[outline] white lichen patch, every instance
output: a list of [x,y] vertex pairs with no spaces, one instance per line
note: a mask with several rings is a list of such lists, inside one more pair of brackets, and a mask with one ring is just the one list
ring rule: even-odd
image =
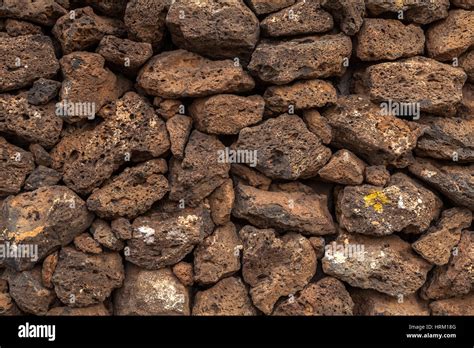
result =
[[139,226],[137,230],[142,236],[143,239],[146,244],[151,244],[154,242],[155,230],[152,228],[148,226]]

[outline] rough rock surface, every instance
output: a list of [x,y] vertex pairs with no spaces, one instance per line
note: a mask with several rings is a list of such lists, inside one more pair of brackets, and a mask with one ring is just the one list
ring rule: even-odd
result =
[[364,171],[366,166],[364,162],[348,150],[340,150],[332,156],[330,160],[319,172],[319,176],[323,179],[328,181],[346,185],[360,185],[364,180]]
[[364,0],[321,0],[322,7],[330,12],[333,16],[336,22],[338,22],[342,31],[346,34],[351,36],[356,34],[360,29],[363,23],[366,11]]
[[251,287],[250,294],[253,302],[256,307],[266,314],[270,314],[275,304],[280,297],[289,295],[303,289],[316,272],[317,259],[312,247],[307,239],[298,234],[290,233],[278,238],[273,229],[260,230],[250,226],[245,226],[240,230],[239,235],[243,242],[242,274],[245,282]]
[[294,4],[297,0],[246,0],[251,9],[258,15],[266,14],[274,12]]
[[430,303],[431,314],[439,316],[446,316],[451,315],[456,316],[470,316],[474,315],[474,294],[471,293],[467,295],[459,297],[441,300],[434,301]]
[[67,12],[59,3],[59,1],[51,0],[32,1],[28,0],[3,0],[0,9],[0,18],[9,17],[34,22],[46,26],[53,26],[56,20]]
[[28,91],[27,98],[29,104],[36,105],[42,105],[46,104],[57,96],[61,85],[62,84],[58,81],[41,78],[34,82],[32,88]]
[[109,223],[101,219],[95,219],[91,226],[90,230],[95,240],[105,247],[111,250],[117,251],[122,250],[124,246],[123,242],[116,237],[113,233]]
[[369,184],[376,186],[384,186],[389,182],[390,178],[390,173],[386,168],[385,166],[381,165],[377,166],[367,166],[365,169],[365,181]]
[[194,274],[193,265],[190,263],[182,261],[180,261],[172,267],[172,270],[174,274],[182,284],[188,287],[192,286],[194,283]]
[[365,289],[372,289],[393,296],[412,294],[422,287],[432,266],[412,251],[410,244],[404,241],[395,235],[375,238],[356,234],[341,233],[335,241],[337,248],[322,258],[323,272],[347,283],[352,286]]
[[65,306],[63,307],[56,307],[49,310],[46,314],[48,316],[95,316],[108,316],[111,314],[103,304],[98,304],[96,305],[80,308],[73,308]]
[[208,198],[211,211],[211,215],[213,220],[216,225],[223,225],[229,222],[231,217],[231,212],[234,204],[235,194],[233,186],[233,183],[231,179],[226,179],[222,185],[215,189],[213,193]]
[[19,193],[27,176],[33,171],[34,167],[33,157],[31,153],[23,150],[23,149],[7,142],[3,137],[0,137],[0,176],[1,180],[0,187],[0,197],[8,196],[9,195]]
[[175,115],[166,121],[166,127],[168,131],[170,139],[171,149],[172,154],[177,158],[182,159],[184,155],[185,148],[190,134],[192,129],[193,121],[190,117],[183,115]]
[[57,185],[60,180],[62,176],[55,170],[47,167],[41,166],[36,167],[33,171],[28,177],[25,182],[24,190],[28,191],[32,191],[45,186],[52,186]]

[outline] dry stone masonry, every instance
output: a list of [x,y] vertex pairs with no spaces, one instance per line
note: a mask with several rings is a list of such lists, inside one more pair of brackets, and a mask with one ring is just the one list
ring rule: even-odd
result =
[[198,316],[474,315],[474,2],[465,0],[70,0],[4,0],[0,2],[0,315],[119,316],[189,315]]

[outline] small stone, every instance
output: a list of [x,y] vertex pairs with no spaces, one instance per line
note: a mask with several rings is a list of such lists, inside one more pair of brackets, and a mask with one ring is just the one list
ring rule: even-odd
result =
[[436,227],[432,227],[414,243],[412,245],[413,249],[428,261],[436,265],[443,265],[448,263],[453,249],[459,242],[462,230],[469,227],[472,221],[472,214],[469,209],[453,208],[444,211],[441,218]]
[[103,56],[113,69],[132,77],[136,75],[140,67],[144,65],[146,62],[153,54],[152,46],[148,43],[137,42],[126,39],[122,39],[114,36],[109,35],[103,37],[96,51],[98,53]]
[[328,122],[328,120],[324,117],[316,110],[312,109],[303,111],[303,118],[309,131],[315,134],[321,139],[322,143],[326,145],[330,143],[332,139],[332,129]]
[[157,108],[157,114],[166,120],[169,120],[175,116],[175,115],[180,114],[184,116],[183,114],[185,110],[184,105],[180,100],[172,99],[163,99],[159,97],[155,97],[153,103]]
[[370,237],[359,234],[341,233],[337,238],[334,245],[322,260],[324,274],[330,275],[355,287],[366,289],[373,289],[393,296],[414,294],[425,283],[428,271],[433,267],[426,261],[414,253],[409,244],[395,235],[380,237]]
[[65,306],[63,307],[56,307],[49,310],[46,314],[46,316],[95,316],[110,316],[110,314],[103,304],[98,304],[92,306],[80,308],[73,308]]
[[113,219],[120,217],[125,217],[131,219],[149,210],[154,203],[164,197],[169,189],[168,182],[162,174],[166,173],[167,169],[166,161],[162,159],[154,159],[135,166],[126,168],[123,172],[100,188],[94,191],[87,200],[88,209],[94,212],[102,218]]
[[322,3],[322,7],[331,13],[335,20],[339,25],[342,31],[347,35],[353,36],[359,31],[364,21],[364,18],[366,14],[366,10],[364,0],[325,0],[320,3]]
[[59,261],[52,279],[57,296],[63,303],[71,307],[85,307],[103,302],[111,293],[115,289],[121,287],[124,279],[124,270],[121,257],[118,253],[104,252],[100,254],[94,255],[83,253],[69,247],[61,248],[59,256]]
[[122,250],[124,247],[124,243],[115,236],[108,222],[101,219],[95,219],[90,228],[92,234],[94,239],[103,246],[111,250],[118,251]]
[[406,296],[402,295],[395,297],[384,294],[374,290],[368,290],[356,289],[351,292],[351,296],[355,303],[354,312],[355,315],[364,316],[426,316],[430,315],[430,311],[428,307],[428,302],[421,299],[415,294]]
[[6,264],[18,271],[32,268],[35,264],[60,246],[64,246],[72,242],[75,236],[86,230],[92,222],[92,214],[87,211],[84,201],[71,190],[63,186],[46,186],[31,192],[23,193],[7,198],[3,204],[2,215],[0,219],[1,229],[5,241],[19,245],[24,244],[38,246],[37,258],[6,259]]
[[268,177],[275,179],[295,180],[301,178],[308,178],[316,176],[317,172],[327,163],[331,155],[330,149],[322,145],[320,139],[308,130],[305,124],[301,118],[295,115],[284,114],[276,118],[269,119],[257,126],[242,129],[235,147],[236,152],[243,150],[254,154],[257,158],[249,165],[254,167]]
[[170,1],[168,0],[130,0],[127,4],[124,18],[124,22],[127,30],[129,39],[140,42],[150,43],[157,50],[162,44],[165,35],[166,23],[165,21]]
[[430,303],[431,314],[434,316],[474,316],[474,293],[472,293],[467,295],[453,298],[434,301]]
[[270,229],[260,230],[250,226],[245,226],[238,232],[243,243],[242,274],[246,283],[250,285],[250,294],[254,305],[267,315],[271,313],[275,304],[280,297],[293,294],[305,287],[316,272],[317,261],[315,253],[311,245],[307,239],[298,234],[289,233],[277,238],[274,230]]
[[26,178],[34,169],[33,157],[31,153],[23,150],[23,149],[7,142],[3,137],[0,137],[0,197],[8,196],[12,194],[16,194],[20,192]]
[[314,108],[324,107],[328,104],[333,104],[336,102],[337,98],[336,90],[331,83],[321,80],[309,80],[307,81],[299,81],[287,86],[272,86],[267,88],[263,96],[265,100],[265,108],[275,113],[293,112],[297,110],[304,110]]
[[88,233],[82,233],[74,238],[74,246],[80,251],[91,254],[99,254],[103,252],[102,248],[98,242]]
[[39,144],[30,144],[29,149],[33,156],[35,163],[39,166],[41,165],[47,167],[51,166],[52,159],[48,152]]
[[264,36],[276,37],[313,34],[326,32],[333,28],[334,22],[331,14],[320,8],[319,1],[303,1],[272,14],[266,17],[260,24],[261,29]]
[[211,210],[211,215],[213,220],[216,225],[224,225],[230,221],[231,212],[234,204],[235,195],[233,187],[233,183],[231,179],[227,179],[222,185],[215,189],[213,193],[209,197],[209,202]]
[[174,265],[172,268],[173,273],[184,286],[189,287],[193,285],[194,283],[194,276],[193,265],[194,264],[182,261]]
[[459,59],[459,66],[461,66],[466,73],[468,77],[469,82],[474,83],[474,49],[469,51],[462,55]]
[[416,146],[417,139],[422,133],[422,129],[415,123],[402,120],[391,115],[384,115],[381,108],[372,103],[366,96],[358,95],[339,97],[336,107],[329,108],[323,115],[328,121],[332,129],[332,140],[331,145],[349,150],[369,163],[375,165],[390,164],[397,167],[406,167],[412,159],[412,151]]
[[[76,2],[80,2],[81,6],[86,6],[84,5],[90,6],[99,13],[106,16],[115,17],[123,17],[128,0],[116,0],[112,1],[96,0],[69,0],[74,6]],[[64,0],[56,0],[57,2],[62,1],[66,1]]]
[[297,0],[248,0],[247,2],[251,9],[258,15],[266,14],[270,13],[275,12],[283,8],[293,5]]
[[343,283],[335,278],[329,277],[325,277],[315,283],[311,283],[305,287],[302,291],[295,296],[291,296],[276,306],[273,315],[282,316],[335,316],[352,315],[354,304],[351,297],[347,291]]
[[191,0],[181,0],[172,3],[167,14],[166,23],[174,44],[179,47],[214,59],[233,58],[248,59],[259,38],[259,21],[253,12],[240,0],[229,0],[225,1],[213,0],[208,0],[204,2],[198,2]]
[[473,10],[474,8],[474,3],[473,3],[469,0],[451,0],[451,4],[457,7],[463,8],[469,10]]
[[184,285],[180,283],[169,268],[164,268],[156,270],[147,270],[139,268],[129,263],[126,269],[126,274],[123,287],[116,291],[114,297],[114,314],[119,316],[128,315],[144,316],[155,315],[190,315],[190,300],[188,291]]
[[21,272],[16,272],[9,270],[4,274],[9,284],[9,293],[10,295],[21,310],[27,313],[37,315],[45,315],[56,297],[54,291],[47,288],[42,285],[41,276],[41,267],[38,266],[30,270]]
[[367,18],[358,34],[357,39],[358,43],[356,49],[357,57],[364,61],[393,60],[404,57],[410,57],[423,54],[424,50],[425,38],[423,30],[418,26],[412,24],[406,25],[400,21],[391,19]]
[[118,219],[114,219],[111,223],[111,227],[112,231],[116,237],[122,240],[127,240],[132,238],[132,235],[133,229],[131,225],[129,220],[125,218],[116,218]]
[[474,164],[464,166],[450,165],[443,165],[431,160],[421,158],[417,158],[415,162],[407,168],[411,173],[437,190],[452,201],[458,205],[473,210],[474,208]]
[[322,179],[344,185],[360,185],[364,180],[364,172],[366,164],[351,152],[347,150],[339,150],[333,155],[328,163],[319,171],[319,175]]
[[232,163],[231,168],[230,172],[233,176],[234,182],[255,187],[264,190],[268,190],[272,181],[271,179],[245,165]]
[[240,185],[235,188],[236,197],[234,207],[232,213],[234,217],[244,219],[256,226],[262,228],[275,228],[284,230],[298,232],[307,235],[324,235],[336,233],[332,218],[327,207],[327,197],[316,194],[309,194],[301,192],[273,192],[261,190],[250,186]]
[[325,252],[325,241],[323,237],[310,237],[309,240],[313,248],[314,249],[318,260],[322,258],[324,256]]
[[421,296],[426,299],[432,299],[437,300],[452,297],[457,297],[468,294],[474,289],[474,279],[472,275],[472,268],[474,264],[474,232],[465,230],[463,231],[459,242],[452,254],[448,264],[436,267],[431,274],[431,276],[424,285],[421,291]]
[[17,306],[12,298],[8,292],[4,292],[6,293],[0,293],[0,316],[19,316],[23,314],[19,308]]
[[49,289],[53,288],[52,279],[52,277],[56,268],[58,261],[58,252],[54,252],[46,257],[43,262],[41,274],[42,278],[42,285],[47,288]]
[[69,54],[75,51],[84,51],[98,44],[105,35],[125,36],[125,30],[123,22],[119,20],[96,15],[91,7],[85,7],[74,10],[73,15],[67,14],[58,19],[53,28],[52,33],[61,44],[62,50],[64,54]]
[[193,121],[190,117],[183,115],[176,115],[166,121],[166,127],[170,137],[171,149],[172,155],[181,160],[183,158],[186,145],[190,134],[192,129]]
[[445,19],[436,23],[429,27],[426,33],[427,40],[426,45],[428,56],[440,61],[449,61],[460,56],[474,45],[474,12],[457,9],[449,11],[449,16]]
[[390,180],[390,173],[384,165],[380,165],[376,166],[367,166],[365,169],[365,175],[364,173],[366,183],[376,186],[380,186],[384,187]]
[[195,281],[201,284],[213,284],[220,280],[237,272],[240,268],[240,251],[243,247],[237,234],[235,226],[230,222],[223,226],[217,227],[213,234],[205,238],[197,247],[194,252],[194,265]]
[[148,216],[141,216],[134,220],[133,225],[133,238],[127,241],[127,246],[125,253],[126,260],[146,269],[158,269],[167,266],[173,265],[182,260],[187,254],[191,253],[194,247],[203,241],[204,237],[210,234],[213,228],[213,224],[208,210],[201,207],[197,208],[187,208],[175,210],[174,212],[159,212],[153,213]]
[[262,120],[265,106],[265,101],[261,96],[257,95],[245,97],[229,94],[220,94],[210,97],[197,99],[193,101],[189,108],[189,115],[193,118],[195,127],[200,131],[210,134],[238,134],[241,129],[256,124]]
[[255,84],[252,78],[244,71],[240,65],[236,66],[232,60],[217,60],[213,61],[202,57],[196,54],[183,50],[176,50],[162,53],[151,58],[140,71],[137,79],[139,87],[146,91],[149,95],[167,98],[200,97],[222,93],[230,93],[245,92],[254,88]]
[[353,186],[346,186],[337,198],[336,209],[339,224],[350,232],[379,236],[386,235],[401,231],[408,233],[420,234],[428,229],[431,222],[438,217],[442,203],[439,197],[414,180],[402,173],[397,173],[392,176],[388,185],[384,188],[369,185]]
[[27,100],[29,104],[36,105],[44,105],[54,99],[58,94],[59,90],[61,86],[61,82],[42,78],[40,78],[34,82],[32,88],[28,92]]
[[186,205],[195,206],[201,201],[208,196],[228,178],[228,172],[230,168],[230,164],[224,161],[219,161],[219,154],[224,153],[225,149],[224,145],[214,136],[207,135],[196,130],[194,130],[191,134],[185,150],[185,154],[183,160],[172,160],[170,166],[170,173],[169,177],[170,187],[169,199],[176,201],[184,200]]
[[344,59],[350,57],[352,49],[352,44],[350,38],[342,34],[335,35],[311,36],[283,41],[261,41],[257,46],[252,55],[252,58],[248,67],[252,74],[256,75],[264,82],[281,85],[286,84],[298,79],[305,79],[324,78],[334,76],[342,76],[345,70],[344,64]]
[[41,105],[37,106],[29,104],[27,100],[27,93],[23,92],[15,95],[4,94],[0,95],[0,114],[4,115],[0,121],[0,131],[11,134],[27,142],[33,142],[38,143],[43,146],[49,148],[58,142],[63,124],[62,119],[56,115],[56,106],[52,102],[45,105]]
[[3,0],[0,9],[0,17],[13,18],[29,21],[46,26],[53,26],[58,18],[67,13],[66,9],[59,4],[59,1],[51,0],[32,1],[28,0]]
[[[0,80],[0,92],[10,91],[30,86],[35,81],[40,78],[53,78],[59,69],[59,64],[56,58],[52,42],[48,36],[42,35],[27,35],[16,37],[4,37],[0,38],[0,74],[2,77]],[[43,63],[48,61],[48,65]]]
[[462,99],[460,107],[458,109],[458,116],[470,119],[474,113],[474,84],[470,83],[466,83],[463,87],[463,99]]
[[197,292],[195,297],[192,315],[199,316],[253,316],[257,315],[257,312],[251,301],[246,287],[240,278],[236,277],[230,277],[223,279],[209,289]]
[[60,181],[62,177],[60,173],[53,169],[47,167],[41,166],[36,167],[33,171],[28,177],[25,182],[24,190],[28,191],[32,191],[37,189],[41,187],[50,186],[54,186]]
[[383,63],[370,66],[367,70],[365,83],[369,87],[370,99],[374,102],[379,103],[391,101],[392,104],[403,103],[416,106],[419,110],[412,110],[413,117],[418,111],[437,114],[443,116],[453,116],[462,99],[462,88],[466,80],[466,75],[463,70],[425,57],[413,57],[402,61]]
[[15,37],[25,35],[34,35],[43,34],[41,26],[30,23],[29,22],[12,19],[6,19],[5,24],[5,29],[9,36]]

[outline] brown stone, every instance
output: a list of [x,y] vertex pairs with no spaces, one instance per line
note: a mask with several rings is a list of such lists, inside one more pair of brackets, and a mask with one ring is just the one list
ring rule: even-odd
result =
[[395,297],[384,294],[374,290],[368,290],[356,289],[350,293],[355,304],[354,309],[354,315],[373,316],[426,316],[430,315],[430,311],[428,307],[428,302],[421,299],[415,294],[406,296],[400,295]]
[[143,163],[133,167],[126,168],[123,172],[100,188],[94,191],[87,200],[88,209],[94,212],[102,218],[113,219],[120,217],[125,217],[131,219],[149,210],[154,203],[164,197],[168,190],[168,182],[162,174],[166,173],[167,169],[166,161],[162,159],[155,159]]
[[10,259],[5,260],[7,264],[18,271],[32,268],[35,263],[42,259],[60,246],[64,246],[72,242],[75,236],[86,230],[92,221],[92,214],[87,211],[84,201],[71,190],[63,186],[49,186],[40,188],[34,191],[20,194],[8,198],[3,202],[2,218],[0,218],[1,230],[5,241],[19,245],[23,244],[36,245],[38,249],[37,259],[32,258]]
[[30,270],[21,272],[15,272],[9,269],[4,276],[9,284],[9,293],[10,295],[21,310],[27,313],[37,315],[45,315],[55,298],[55,294],[54,291],[47,288],[42,285],[41,276],[41,267],[38,266]]
[[282,316],[333,316],[352,315],[354,304],[343,283],[335,278],[329,277],[325,277],[315,283],[311,283],[295,296],[293,295],[276,306],[273,315]]
[[178,209],[173,212],[157,212],[153,213],[148,216],[141,216],[134,220],[133,225],[133,238],[127,241],[127,246],[125,253],[126,260],[146,269],[158,269],[166,266],[173,265],[182,260],[186,255],[190,253],[197,244],[201,243],[205,236],[209,235],[214,227],[208,210],[201,207],[197,208],[190,208]]
[[450,316],[448,315],[457,316],[474,316],[474,293],[472,293],[467,295],[459,297],[434,301],[430,303],[431,314],[435,316]]
[[277,238],[274,230],[270,229],[260,230],[250,226],[245,226],[240,230],[239,234],[244,246],[242,262],[242,274],[245,281],[251,288],[250,293],[254,305],[267,315],[271,313],[275,304],[280,297],[293,294],[305,287],[316,272],[317,259],[314,250],[307,239],[298,234],[289,233]]
[[370,99],[374,102],[379,103],[391,101],[393,103],[404,103],[408,104],[413,103],[423,112],[438,114],[442,116],[453,116],[462,99],[462,88],[466,80],[466,75],[463,70],[425,57],[413,57],[402,61],[383,63],[370,66],[366,72],[366,84],[369,88]]
[[409,244],[395,235],[380,237],[370,237],[359,234],[346,233],[342,232],[331,246],[330,253],[327,245],[326,254],[322,261],[324,273],[330,275],[355,287],[366,289],[373,289],[394,296],[412,294],[422,287],[432,266],[426,261],[414,253]]
[[36,167],[33,171],[28,177],[25,182],[24,190],[28,191],[32,191],[45,186],[53,186],[58,184],[62,177],[60,173],[53,169],[47,167],[41,166]]
[[19,193],[24,183],[26,176],[32,172],[34,168],[33,155],[29,152],[25,151],[21,148],[9,143],[2,137],[0,137],[0,183],[0,197],[7,196],[13,194]]
[[164,38],[166,26],[165,21],[166,15],[170,1],[168,0],[132,0],[127,3],[124,19],[125,25],[130,39],[136,41],[150,43],[155,48],[159,48],[161,45]]
[[474,162],[474,119],[466,119],[455,117],[446,118],[440,117],[422,116],[418,122],[427,127],[423,135],[419,138],[417,143],[416,154],[425,157],[429,157],[437,159],[459,162]]
[[233,58],[248,59],[259,38],[259,22],[254,13],[246,6],[242,0],[229,0],[225,1],[213,0],[208,0],[204,2],[198,2],[191,0],[181,0],[172,3],[166,18],[166,23],[173,42],[178,47],[206,56],[216,59]]
[[451,0],[451,4],[457,7],[463,8],[469,10],[473,10],[474,8],[474,3],[473,3],[469,0]]
[[459,59],[459,66],[461,66],[466,73],[468,77],[469,82],[474,83],[474,49],[473,49],[463,54]]
[[[54,77],[59,69],[59,64],[56,58],[52,42],[49,37],[42,35],[27,35],[15,37],[4,37],[0,38],[0,74],[2,78],[0,80],[0,92],[10,91],[29,86],[38,78],[50,78]],[[43,63],[48,61],[48,65]]]
[[302,192],[273,192],[261,190],[250,186],[240,185],[235,188],[236,197],[234,207],[232,213],[234,217],[245,219],[257,227],[266,228],[276,228],[285,231],[292,231],[301,233],[307,235],[324,235],[336,233],[332,218],[327,207],[327,201],[326,197],[314,193],[310,194]]
[[217,227],[213,234],[205,238],[196,248],[194,252],[194,265],[195,281],[201,284],[213,284],[220,280],[233,274],[240,269],[240,250],[242,246],[234,225],[230,222],[223,226]]
[[29,149],[29,150],[32,154],[35,162],[38,166],[42,165],[46,167],[50,166],[52,161],[51,157],[49,154],[41,145],[37,144],[30,144]]
[[118,251],[122,250],[124,246],[124,243],[114,235],[111,228],[109,223],[101,219],[95,219],[90,228],[92,234],[94,239],[103,246],[111,250]]
[[230,168],[230,164],[223,161],[219,161],[219,154],[225,151],[224,145],[214,136],[207,135],[196,130],[194,130],[191,134],[185,150],[185,154],[183,160],[172,160],[170,166],[170,173],[169,177],[170,187],[169,199],[176,201],[184,200],[185,205],[194,206],[208,196],[228,178],[228,172]]
[[167,98],[200,97],[221,93],[231,93],[244,92],[253,89],[255,84],[252,78],[244,71],[240,65],[236,66],[232,60],[217,60],[213,61],[202,57],[194,53],[183,50],[176,50],[162,53],[151,58],[141,70],[138,76],[138,85],[150,95]]
[[100,244],[88,233],[83,233],[73,238],[75,239],[74,240],[74,246],[80,251],[91,254],[98,254],[102,253],[103,250]]
[[230,277],[221,280],[212,287],[206,290],[200,291],[196,294],[192,311],[192,315],[199,316],[253,316],[257,315],[257,312],[251,301],[246,287],[240,278],[236,277]]
[[254,167],[268,177],[275,179],[283,179],[294,180],[300,178],[307,178],[316,176],[318,171],[324,166],[329,159],[331,155],[330,149],[322,145],[320,139],[315,135],[309,131],[301,118],[295,115],[284,114],[276,118],[269,119],[261,124],[257,126],[245,128],[239,133],[239,137],[234,149],[244,151],[255,154],[254,162],[246,164]]
[[52,33],[61,44],[62,50],[65,55],[77,51],[84,51],[97,45],[105,35],[125,36],[125,28],[123,22],[119,20],[96,15],[91,7],[85,7],[74,10],[58,19],[53,28]]
[[474,84],[470,83],[465,83],[462,90],[463,94],[463,98],[461,102],[461,105],[458,110],[458,113],[460,117],[471,119],[474,114]]
[[53,288],[52,279],[52,277],[56,268],[58,260],[58,252],[54,252],[46,257],[43,262],[41,273],[42,278],[41,276],[42,284],[43,286],[50,289]]
[[180,114],[184,116],[185,107],[180,100],[172,99],[163,99],[159,97],[155,97],[153,103],[159,116],[160,116],[166,120],[172,119],[175,115]]
[[[95,53],[85,52],[76,52],[63,56],[60,61],[62,72],[64,78],[60,93],[61,104],[58,104],[57,114],[63,117],[69,122],[76,122],[87,118],[92,120],[102,107],[106,104],[115,101],[130,88],[130,82],[113,74],[111,71],[104,67],[105,61],[101,55]],[[84,105],[83,110],[79,109],[80,105]]]
[[111,227],[112,231],[116,237],[122,240],[127,240],[132,238],[132,235],[133,229],[131,225],[129,220],[124,218],[116,218],[118,219],[114,219],[111,223]]
[[75,7],[90,6],[99,13],[106,16],[115,17],[123,17],[128,0],[115,0],[111,1],[97,0],[56,0],[57,2],[62,1],[70,1],[71,5]]
[[335,35],[313,36],[282,41],[261,41],[257,46],[252,56],[248,69],[263,81],[269,83],[281,85],[286,84],[298,79],[303,79],[324,78],[334,76],[340,76],[344,73],[345,69],[343,65],[344,59],[350,57],[352,48],[352,44],[350,38],[342,34]]
[[172,268],[172,270],[174,274],[183,285],[189,287],[193,285],[194,283],[194,274],[193,265],[194,264],[182,261],[175,264]]
[[266,14],[270,13],[275,12],[283,8],[293,5],[297,0],[247,0],[249,7],[258,15]]
[[333,155],[328,163],[319,171],[319,175],[322,179],[344,185],[360,185],[364,180],[364,172],[366,164],[350,151],[346,150],[339,150]]
[[65,247],[60,251],[58,264],[52,279],[58,298],[65,304],[71,307],[85,307],[103,302],[111,294],[112,290],[121,287],[124,279],[124,270],[121,257],[118,253],[106,252],[96,255],[86,254],[69,247]]
[[370,185],[348,186],[337,196],[337,215],[339,224],[350,232],[381,236],[401,231],[408,233],[420,234],[428,229],[431,222],[438,217],[443,202],[436,195],[414,180],[402,173],[392,175],[389,184],[384,188]]
[[431,274],[431,276],[422,288],[421,297],[428,299],[442,299],[452,297],[456,297],[468,294],[473,290],[474,286],[473,270],[474,260],[474,233],[471,231],[463,231],[459,242],[452,254],[448,264],[436,267]]
[[14,18],[29,21],[46,26],[53,26],[56,20],[67,12],[56,0],[42,0],[38,1],[22,0],[3,0],[0,9],[0,17]]
[[364,18],[366,14],[366,10],[364,0],[325,0],[321,2],[323,8],[330,12],[344,33],[351,36],[356,34],[360,29],[364,21]]
[[13,37],[25,35],[34,35],[43,34],[41,26],[30,23],[29,22],[12,19],[7,19],[5,22],[5,29],[8,34]]
[[27,98],[28,103],[34,105],[44,105],[54,99],[58,94],[59,90],[61,86],[61,82],[42,78],[40,78],[34,82],[32,88],[28,91]]
[[13,300],[8,292],[4,292],[6,293],[0,293],[0,316],[19,316],[23,314]]
[[123,287],[116,291],[114,297],[114,314],[119,316],[126,315],[136,315],[140,316],[157,315],[190,315],[190,300],[188,291],[184,285],[180,283],[169,268],[164,268],[156,270],[147,270],[139,268],[131,264],[127,264],[125,280]]
[[356,51],[357,57],[364,61],[393,60],[404,57],[409,57],[423,54],[424,50],[425,39],[423,30],[418,26],[412,24],[406,25],[397,20],[389,19],[367,18],[358,34],[357,39],[358,43],[356,47]]
[[322,143],[326,145],[330,143],[332,139],[332,129],[328,122],[328,120],[320,114],[317,110],[312,109],[310,110],[305,110],[303,113],[303,118],[309,131],[310,131],[316,135],[321,139]]
[[192,129],[193,121],[190,117],[183,115],[176,115],[170,118],[166,122],[166,127],[168,131],[170,139],[171,147],[171,151],[174,156],[179,159],[183,158],[186,145],[190,134]]
[[231,212],[234,204],[235,195],[233,187],[233,183],[231,179],[226,179],[222,185],[215,189],[213,193],[209,197],[209,202],[211,210],[211,215],[213,220],[216,225],[224,225],[230,221]]
[[110,106],[110,110],[105,120],[94,128],[85,130],[78,136],[74,133],[64,136],[52,151],[53,167],[63,173],[63,179],[66,185],[81,193],[89,193],[107,179],[123,164],[128,161],[142,161],[154,157],[158,157],[169,150],[169,141],[164,122],[156,115],[152,107],[141,97],[131,91]]
[[449,11],[449,16],[445,19],[434,24],[428,28],[426,35],[427,41],[426,46],[428,56],[437,60],[444,61],[448,61],[458,57],[465,52],[474,46],[474,12],[458,9],[457,9]]
[[189,115],[193,118],[195,127],[200,131],[211,134],[237,134],[243,128],[256,124],[262,120],[265,105],[265,101],[261,96],[257,95],[245,97],[229,94],[221,94],[213,96],[194,100],[189,109]]
[[46,314],[48,316],[106,316],[110,316],[109,312],[103,304],[98,304],[92,306],[80,308],[73,308],[65,306],[66,307],[56,307],[49,310]]
[[123,73],[128,76],[135,76],[141,66],[143,66],[146,62],[153,54],[153,52],[151,44],[142,42],[137,42],[108,35],[103,37],[96,51],[98,53],[104,57],[107,62],[116,70]]
[[234,181],[236,187],[238,183],[251,186],[264,190],[268,190],[272,181],[271,179],[245,165],[239,164],[232,164],[230,173],[232,174]]
[[267,88],[263,96],[265,100],[265,108],[274,113],[281,113],[298,110],[304,110],[314,108],[324,107],[328,104],[333,104],[336,102],[337,98],[336,90],[331,83],[321,80],[309,80],[307,81],[299,81],[287,86],[272,86]]
[[367,166],[365,169],[365,180],[368,184],[376,186],[386,186],[386,185],[390,180],[390,173],[386,168],[384,165],[380,165],[376,166]]
[[453,249],[459,242],[462,230],[469,227],[472,221],[472,214],[470,210],[458,208],[451,208],[443,212],[441,218],[436,227],[431,227],[426,234],[422,235],[417,241],[412,244],[413,249],[419,253],[423,258],[432,263],[438,265],[443,265],[448,263]]
[[318,260],[322,258],[324,256],[325,252],[325,241],[323,237],[310,237],[309,240],[313,248],[314,249]]
[[368,162],[375,165],[390,164],[399,167],[407,166],[412,157],[411,151],[416,145],[417,140],[422,132],[421,128],[414,123],[405,121],[390,115],[384,115],[381,108],[370,102],[367,97],[359,95],[339,97],[336,107],[332,107],[323,114],[332,128],[333,135],[331,145],[349,150]]
[[443,165],[427,159],[417,158],[415,162],[407,168],[411,173],[437,190],[456,204],[474,210],[474,164],[464,166],[460,165]]
[[333,28],[334,22],[331,14],[320,8],[320,4],[319,1],[303,1],[272,14],[266,17],[260,24],[263,36],[278,37],[320,33],[328,31]]

